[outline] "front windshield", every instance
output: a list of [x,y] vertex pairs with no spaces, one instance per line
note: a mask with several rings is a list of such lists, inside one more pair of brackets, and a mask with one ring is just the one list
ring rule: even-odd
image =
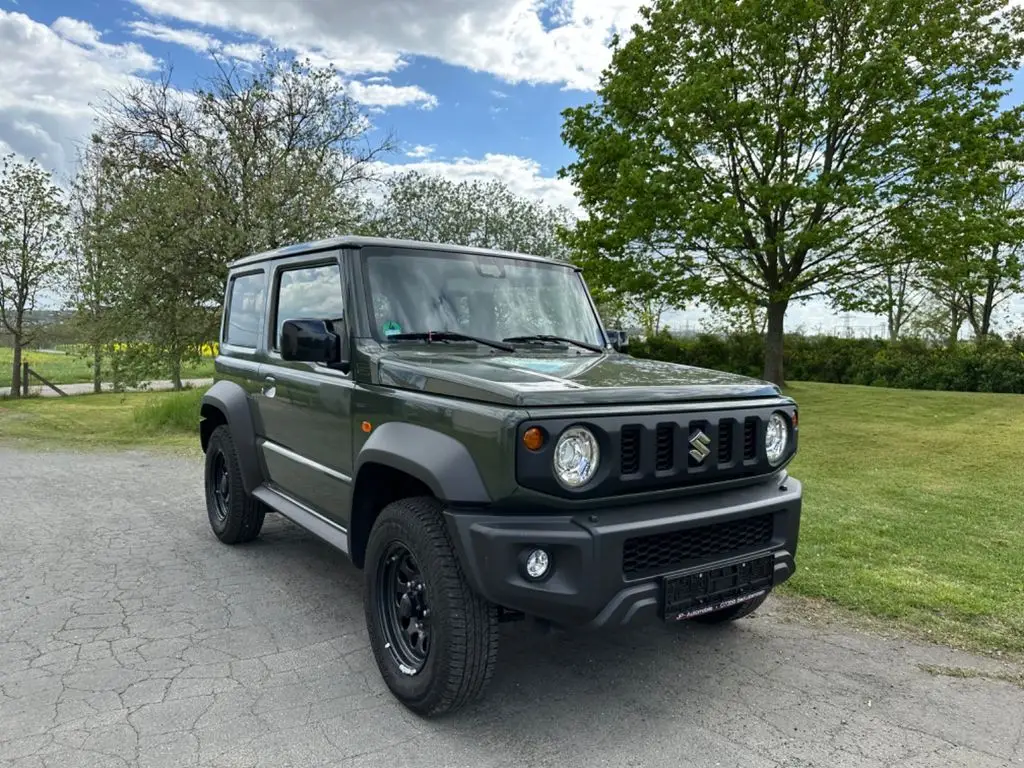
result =
[[455,332],[494,340],[542,334],[564,337],[591,344],[604,346],[600,328],[579,274],[572,268],[529,260],[472,254],[397,250],[384,252],[370,252],[365,259],[375,334],[382,339],[394,334],[439,331]]

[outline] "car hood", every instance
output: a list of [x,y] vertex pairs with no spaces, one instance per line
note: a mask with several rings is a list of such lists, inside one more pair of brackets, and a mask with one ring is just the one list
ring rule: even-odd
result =
[[636,358],[616,353],[547,355],[522,353],[486,356],[422,350],[391,351],[378,360],[379,381],[384,385],[424,391],[442,395],[524,407],[543,406],[648,404],[778,396],[779,391],[773,384],[729,373],[683,365]]

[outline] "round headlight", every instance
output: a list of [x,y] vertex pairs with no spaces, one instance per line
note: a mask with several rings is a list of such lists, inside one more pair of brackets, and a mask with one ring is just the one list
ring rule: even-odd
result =
[[771,415],[768,422],[766,433],[766,453],[769,464],[776,465],[781,461],[786,452],[789,436],[789,430],[786,418],[780,413],[776,412]]
[[582,427],[573,427],[564,431],[557,441],[553,453],[553,467],[555,475],[559,482],[569,488],[576,488],[584,485],[594,477],[599,463],[599,447],[596,439],[590,431]]

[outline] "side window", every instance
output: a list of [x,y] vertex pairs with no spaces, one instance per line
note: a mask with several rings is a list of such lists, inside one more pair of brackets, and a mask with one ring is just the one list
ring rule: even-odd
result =
[[229,344],[252,348],[256,348],[261,322],[261,318],[264,306],[266,278],[263,272],[233,278],[230,285],[224,341]]
[[336,320],[343,318],[344,304],[340,270],[338,264],[320,264],[289,269],[281,272],[278,287],[278,293],[276,305],[275,332],[273,347],[278,349],[278,341],[284,322],[290,319],[309,318]]

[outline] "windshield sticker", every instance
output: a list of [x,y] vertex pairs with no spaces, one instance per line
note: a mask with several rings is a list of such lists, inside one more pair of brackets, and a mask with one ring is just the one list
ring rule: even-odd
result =
[[394,321],[388,321],[383,324],[382,331],[385,336],[390,336],[401,333],[402,331],[400,324]]

